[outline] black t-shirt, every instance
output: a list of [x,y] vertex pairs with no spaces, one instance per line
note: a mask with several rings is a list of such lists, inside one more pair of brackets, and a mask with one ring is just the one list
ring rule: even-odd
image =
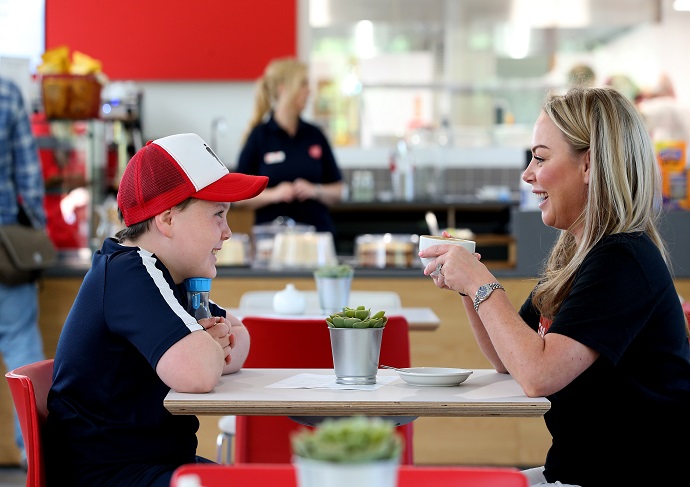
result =
[[[676,478],[685,469],[682,462],[688,450],[684,446],[690,437],[690,350],[681,304],[670,274],[658,250],[648,236],[638,233],[612,235],[605,238],[591,250],[581,265],[570,292],[550,326],[541,332],[565,335],[601,353],[594,364],[564,388],[549,397],[551,408],[545,415],[545,422],[552,436],[552,444],[545,463],[545,476],[549,482],[557,481],[585,486],[644,485],[638,482]],[[540,318],[528,298],[519,313],[533,329],[538,330]]]
[[[267,122],[259,125],[252,130],[240,154],[236,171],[245,174],[269,176],[268,187],[274,187],[285,181],[293,181],[299,177],[314,183],[326,184],[341,181],[342,175],[327,139],[319,128],[300,119],[296,134],[293,138],[279,126],[272,117]],[[256,224],[269,223],[281,216],[287,216],[299,223],[315,226],[317,231],[335,233],[335,227],[327,206],[314,199],[301,202],[279,203],[273,204],[257,209],[255,213]]]

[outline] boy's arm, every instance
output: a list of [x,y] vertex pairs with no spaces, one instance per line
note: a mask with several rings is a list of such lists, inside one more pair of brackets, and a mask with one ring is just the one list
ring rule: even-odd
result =
[[225,343],[229,343],[228,327],[224,322],[213,326],[213,332],[201,330],[195,331],[189,334],[170,347],[161,357],[156,367],[156,372],[164,383],[177,392],[202,393],[211,391],[216,385],[223,371],[226,353],[220,340],[214,336],[224,327]]
[[230,350],[230,363],[225,365],[223,368],[223,374],[229,374],[234,373],[240,370],[247,359],[250,348],[250,336],[248,331],[244,325],[235,317],[229,314],[226,320],[232,323],[230,334],[231,332],[234,336],[234,343]]

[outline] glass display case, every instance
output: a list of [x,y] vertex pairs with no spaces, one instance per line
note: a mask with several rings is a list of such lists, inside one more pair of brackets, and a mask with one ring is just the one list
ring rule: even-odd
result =
[[46,190],[45,205],[48,233],[63,259],[76,258],[81,259],[90,258],[92,252],[100,246],[104,238],[115,232],[118,223],[115,198],[120,171],[127,161],[121,162],[119,147],[123,144],[118,128],[118,122],[97,119],[79,120],[47,120],[43,114],[39,113],[32,116],[32,126],[39,150]]

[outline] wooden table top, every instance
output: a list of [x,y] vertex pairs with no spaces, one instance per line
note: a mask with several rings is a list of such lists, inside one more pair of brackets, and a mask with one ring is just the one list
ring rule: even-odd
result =
[[[349,386],[355,389],[336,389],[334,369],[254,369],[246,368],[235,374],[223,376],[214,390],[205,394],[195,394],[170,392],[163,403],[172,414],[215,415],[333,416],[350,416],[357,415],[380,416],[464,417],[481,416],[540,416],[550,409],[550,402],[544,397],[528,398],[511,375],[497,373],[492,369],[475,369],[466,381],[456,386],[416,386],[405,383],[394,370],[379,369],[377,377],[384,379],[375,386]],[[299,382],[300,377],[317,377],[324,383],[332,375],[332,386],[320,388],[279,388],[275,384],[288,379]]]

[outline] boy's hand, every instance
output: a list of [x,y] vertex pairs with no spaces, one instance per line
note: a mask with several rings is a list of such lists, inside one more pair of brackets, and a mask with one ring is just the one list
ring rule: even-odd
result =
[[234,335],[230,331],[231,327],[229,322],[223,317],[210,317],[198,321],[205,329],[220,345],[223,349],[225,357],[225,363],[229,364],[231,360],[230,351],[234,345]]

